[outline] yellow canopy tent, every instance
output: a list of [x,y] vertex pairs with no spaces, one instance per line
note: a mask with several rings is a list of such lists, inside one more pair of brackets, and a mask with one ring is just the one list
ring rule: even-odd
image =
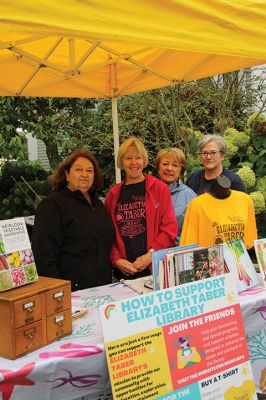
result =
[[[25,96],[113,98],[113,108],[116,113],[116,100],[118,96],[179,83],[266,63],[266,0],[129,0],[125,1],[109,0],[40,0],[2,0],[0,6],[0,95],[5,96],[19,95]],[[115,130],[115,153],[118,146],[117,120],[114,124]]]

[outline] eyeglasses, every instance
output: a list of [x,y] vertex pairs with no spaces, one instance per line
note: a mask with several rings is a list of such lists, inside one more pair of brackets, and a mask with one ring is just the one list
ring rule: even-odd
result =
[[207,158],[209,155],[211,158],[215,158],[218,154],[218,153],[222,153],[222,151],[213,151],[209,152],[200,152],[199,155],[203,158]]

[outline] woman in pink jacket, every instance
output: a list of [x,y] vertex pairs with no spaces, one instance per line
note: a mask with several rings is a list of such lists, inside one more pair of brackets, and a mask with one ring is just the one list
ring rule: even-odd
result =
[[174,245],[178,230],[170,193],[167,185],[151,175],[143,173],[143,169],[148,165],[148,154],[142,142],[135,137],[130,137],[119,148],[117,160],[117,166],[125,172],[125,179],[120,183],[111,188],[106,196],[105,205],[113,220],[116,232],[116,239],[111,251],[111,261],[114,268],[114,276],[118,279],[132,279],[151,274],[152,251],[170,247]]

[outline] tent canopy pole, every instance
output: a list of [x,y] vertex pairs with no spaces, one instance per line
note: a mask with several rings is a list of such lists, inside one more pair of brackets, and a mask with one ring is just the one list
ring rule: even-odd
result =
[[121,181],[121,172],[119,168],[117,167],[116,163],[119,145],[119,137],[118,122],[117,103],[117,97],[112,97],[112,115],[113,129],[114,147],[115,169],[116,183],[122,182]]

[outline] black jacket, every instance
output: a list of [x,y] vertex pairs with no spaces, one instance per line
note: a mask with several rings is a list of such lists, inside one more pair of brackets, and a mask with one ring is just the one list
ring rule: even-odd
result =
[[91,194],[92,202],[91,207],[79,190],[74,192],[66,188],[57,190],[51,194],[40,203],[36,211],[35,221],[32,240],[32,247],[39,275],[71,280],[72,286],[72,291],[97,286],[104,285],[111,282],[112,272],[109,260],[109,253],[115,237],[115,233],[112,221],[102,203],[96,195]]
[[[213,179],[209,180],[205,180],[204,173],[205,171],[206,170],[202,169],[191,173],[188,177],[186,184],[189,187],[198,195],[205,193],[210,186],[214,180]],[[229,178],[231,181],[231,188],[232,190],[236,190],[244,192],[246,192],[246,188],[245,185],[242,180],[238,175],[231,171],[225,168],[224,167],[222,174]]]

